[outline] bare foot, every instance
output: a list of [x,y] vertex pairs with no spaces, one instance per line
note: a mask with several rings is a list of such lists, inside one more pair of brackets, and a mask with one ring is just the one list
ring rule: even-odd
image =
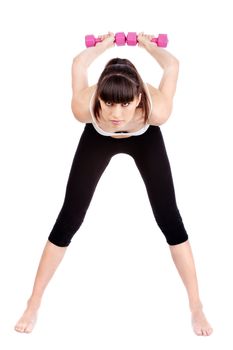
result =
[[212,334],[213,330],[209,323],[208,322],[201,308],[197,310],[196,309],[193,313],[192,311],[192,323],[193,329],[196,335],[203,336],[208,336]]
[[39,306],[40,305],[33,305],[29,302],[28,301],[28,305],[25,311],[22,316],[19,320],[15,326],[15,330],[18,332],[23,333],[31,333],[35,325],[37,317],[37,313]]

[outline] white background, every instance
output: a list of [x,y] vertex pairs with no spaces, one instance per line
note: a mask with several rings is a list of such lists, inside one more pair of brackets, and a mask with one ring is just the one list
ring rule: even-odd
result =
[[[0,185],[1,235],[0,274],[1,278],[0,321],[0,348],[5,350],[72,349],[86,350],[93,349],[180,349],[232,349],[232,231],[232,109],[232,19],[229,1],[181,1],[144,1],[139,3],[98,1],[93,3],[68,0],[44,1],[6,0],[0,2],[0,119],[1,180]],[[30,293],[36,270],[42,250],[60,209],[71,164],[84,125],[76,121],[71,112],[71,65],[74,56],[84,49],[84,35],[89,34],[98,35],[110,31],[143,31],[150,34],[167,33],[170,39],[168,49],[180,60],[180,73],[173,113],[168,122],[161,127],[172,167],[178,205],[190,238],[197,267],[201,295],[205,310],[214,328],[214,334],[207,338],[195,336],[192,331],[186,293],[172,261],[165,239],[155,223],[143,183],[132,159],[125,154],[114,157],[100,181],[83,225],[76,234],[62,263],[46,291],[36,327],[31,335],[18,334],[12,328],[24,309]],[[135,47],[115,47],[94,62],[90,69],[89,82],[95,83],[106,62],[114,56],[129,58],[135,63],[144,80],[157,86],[162,73],[156,62],[142,49]]]

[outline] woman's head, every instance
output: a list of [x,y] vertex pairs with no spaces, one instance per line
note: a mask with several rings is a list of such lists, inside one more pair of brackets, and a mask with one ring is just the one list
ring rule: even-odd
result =
[[97,119],[100,118],[100,114],[107,119],[111,118],[115,121],[115,125],[123,123],[123,121],[128,122],[131,120],[137,107],[142,109],[145,121],[147,120],[149,112],[148,98],[141,78],[134,65],[127,59],[114,58],[108,62],[100,76],[98,81],[94,103],[94,113]]

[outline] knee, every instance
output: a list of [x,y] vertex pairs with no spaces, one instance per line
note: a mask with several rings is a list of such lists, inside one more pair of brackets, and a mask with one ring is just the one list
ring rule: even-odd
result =
[[163,233],[165,237],[168,244],[171,245],[175,245],[180,244],[188,240],[188,236],[178,209],[174,210],[176,211],[168,211],[166,214],[156,218],[158,225]]
[[188,239],[188,235],[186,231],[184,230],[182,230],[177,234],[178,233],[174,234],[166,235],[166,240],[168,244],[169,245],[171,246],[178,245],[187,241]]
[[75,216],[77,217],[66,219],[68,218],[59,217],[56,222],[48,238],[49,241],[54,244],[61,247],[65,247],[69,246],[74,235],[80,227],[83,221],[84,217],[82,216]]

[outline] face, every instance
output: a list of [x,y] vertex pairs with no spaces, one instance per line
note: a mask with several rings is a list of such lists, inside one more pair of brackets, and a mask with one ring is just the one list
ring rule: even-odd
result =
[[103,122],[109,127],[114,130],[123,130],[124,126],[125,128],[129,122],[133,120],[135,113],[136,108],[140,102],[141,98],[141,94],[140,93],[139,97],[135,97],[133,101],[126,103],[116,103],[104,102],[103,100],[99,99],[101,108],[101,114],[100,112],[102,122]]

